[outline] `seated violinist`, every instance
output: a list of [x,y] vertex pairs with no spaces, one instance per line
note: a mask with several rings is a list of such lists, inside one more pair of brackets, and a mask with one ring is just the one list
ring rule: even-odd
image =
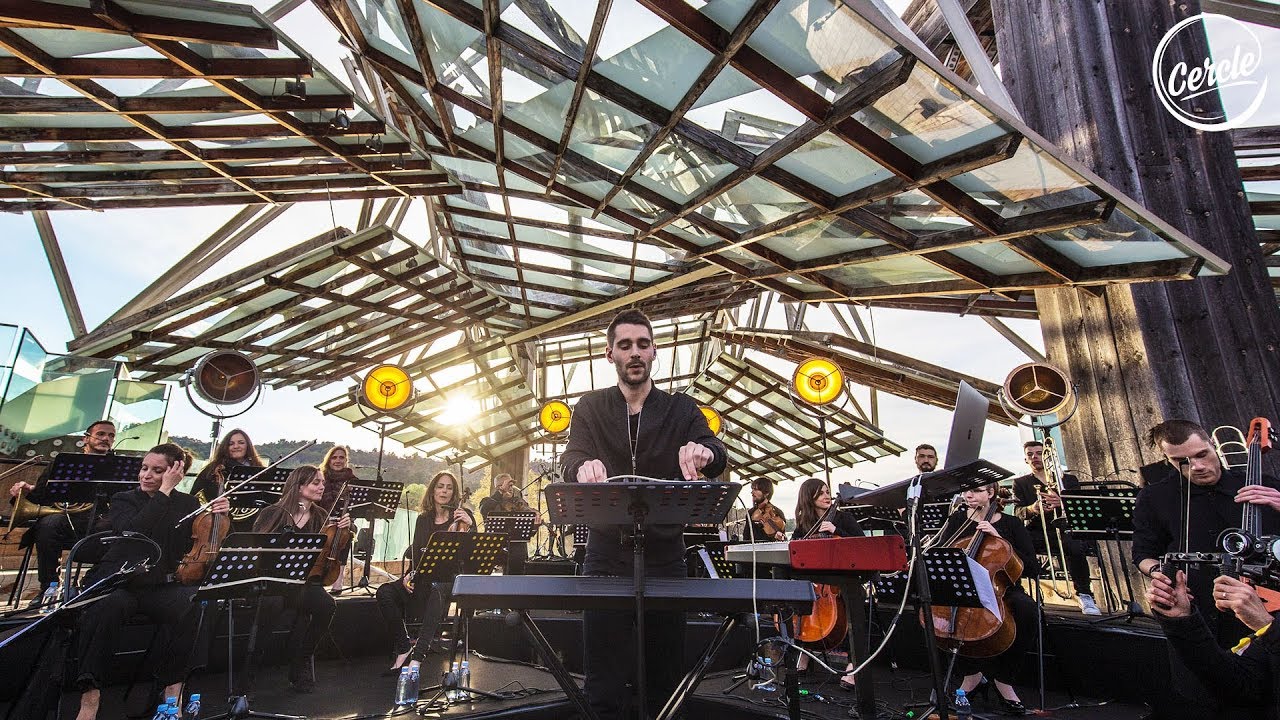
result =
[[[410,657],[415,667],[425,657],[449,606],[452,589],[452,583],[412,582],[413,572],[431,536],[437,532],[474,532],[475,520],[471,513],[458,504],[461,493],[457,478],[447,470],[435,474],[423,497],[409,553],[413,568],[399,581],[384,583],[377,590],[376,597],[379,609],[391,635],[395,638],[394,651],[396,655],[390,671],[397,671]],[[422,621],[416,643],[409,635],[404,621],[411,615],[418,616]]]
[[[82,693],[78,720],[93,720],[97,715],[101,689],[127,619],[139,612],[149,617],[169,638],[168,650],[160,655],[159,680],[165,684],[164,697],[181,697],[182,683],[189,670],[190,655],[196,639],[195,586],[180,585],[172,576],[192,543],[192,519],[178,521],[200,507],[195,498],[176,489],[192,456],[177,445],[166,443],[152,448],[143,458],[138,488],[113,495],[108,516],[114,532],[137,532],[153,540],[161,549],[160,562],[143,573],[137,574],[102,599],[89,604],[77,622],[79,668],[75,683]],[[85,587],[149,556],[154,551],[143,543],[121,541],[112,544],[102,560],[89,571],[84,581]],[[212,503],[210,512],[227,513],[230,506],[225,498]]]
[[[960,688],[972,697],[975,691],[987,699],[991,681],[998,693],[1000,713],[1008,715],[1024,715],[1028,712],[1010,683],[1025,651],[1034,648],[1037,632],[1037,608],[1034,600],[1015,582],[1005,591],[1004,600],[1011,616],[1003,620],[1015,622],[1016,634],[1012,644],[1004,651],[992,657],[980,658],[965,657],[963,645],[957,658],[957,667],[963,678]],[[1014,516],[1003,513],[995,484],[963,492],[964,506],[950,515],[937,536],[936,546],[969,547],[976,532],[1008,542],[1023,565],[1023,576],[1034,577],[1038,567],[1031,539],[1024,524]]]
[[774,492],[774,482],[765,476],[751,481],[751,491],[753,506],[750,512],[751,532],[750,538],[756,542],[780,541],[785,540],[785,514],[771,502]]
[[[830,537],[858,537],[866,534],[852,515],[836,510],[828,485],[819,478],[809,478],[802,483],[798,495],[796,509],[796,525],[791,540]],[[852,673],[853,665],[849,662],[840,681],[841,688],[850,689],[854,687],[855,677]],[[807,671],[809,658],[802,653],[797,664],[797,669],[802,672]],[[850,651],[852,657],[852,647],[848,647]]]
[[[315,687],[313,657],[316,647],[329,626],[336,611],[336,603],[323,587],[321,578],[311,577],[294,592],[283,596],[262,597],[262,617],[259,624],[260,639],[256,646],[260,652],[264,645],[260,638],[267,637],[285,608],[295,610],[296,616],[288,639],[289,680],[295,692],[312,693]],[[331,509],[318,505],[325,492],[325,477],[316,466],[304,465],[293,470],[286,479],[280,501],[259,511],[253,529],[254,533],[279,533],[284,532],[321,533],[326,526]],[[335,522],[338,528],[346,529],[351,527],[350,516],[345,514]],[[259,658],[252,658],[247,676],[251,676]]]

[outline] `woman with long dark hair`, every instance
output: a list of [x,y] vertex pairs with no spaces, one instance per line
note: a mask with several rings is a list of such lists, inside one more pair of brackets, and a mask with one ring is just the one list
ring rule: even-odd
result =
[[[475,532],[475,520],[471,512],[461,506],[462,489],[456,475],[444,469],[433,476],[423,497],[410,548],[411,570],[401,580],[382,584],[376,594],[378,606],[390,633],[395,639],[394,653],[396,657],[390,670],[396,671],[409,659],[418,664],[427,653],[450,602],[452,587],[451,583],[412,582],[412,574],[432,534],[446,531]],[[417,641],[410,637],[404,621],[411,615],[422,617]]]
[[[336,609],[336,602],[317,581],[307,581],[294,592],[282,597],[267,597],[262,599],[264,619],[259,622],[259,638],[268,637],[272,627],[277,624],[282,605],[296,611],[296,617],[288,640],[289,680],[295,691],[307,693],[314,691],[313,655],[320,640],[329,627]],[[331,509],[318,504],[324,494],[326,481],[320,469],[311,465],[303,465],[293,470],[287,478],[279,501],[262,509],[258,514],[252,530],[257,533],[274,533],[285,532],[318,533],[324,529]],[[351,519],[345,514],[335,522],[341,528],[350,527]]]
[[[796,525],[792,536],[793,540],[827,537],[856,537],[866,535],[854,517],[848,513],[838,511],[835,507],[827,483],[819,478],[809,478],[802,483],[797,499],[796,511]],[[853,665],[850,661],[839,683],[844,689],[854,689]],[[809,657],[801,653],[797,667],[801,671],[807,670]]]
[[214,491],[215,485],[226,481],[228,471],[235,467],[246,466],[263,468],[267,465],[259,456],[253,443],[245,431],[237,428],[229,431],[217,445],[208,463],[203,467],[193,483],[190,493],[202,504],[218,494]]
[[[986,700],[992,683],[999,694],[999,709],[1005,715],[1023,715],[1028,713],[1011,683],[1025,650],[1034,648],[1037,631],[1036,603],[1016,582],[1005,592],[1004,599],[1012,617],[1003,618],[1005,622],[1015,622],[1016,632],[1015,640],[1007,650],[993,657],[977,659],[958,655],[957,670],[964,677],[960,686],[969,695],[979,694]],[[1013,516],[1001,512],[995,483],[963,492],[964,506],[951,514],[937,536],[937,545],[950,546],[977,532],[1007,541],[1022,562],[1024,578],[1037,576],[1038,564],[1031,538],[1024,524]],[[991,520],[986,519],[990,509],[995,513]]]
[[[75,683],[82,693],[78,720],[93,720],[97,714],[101,688],[126,621],[136,613],[146,614],[169,639],[169,649],[160,655],[159,680],[165,684],[165,697],[180,697],[184,680],[190,669],[190,655],[196,640],[195,587],[183,585],[170,578],[191,546],[192,519],[182,520],[201,505],[193,497],[176,489],[192,459],[190,453],[170,442],[153,447],[143,458],[136,489],[113,494],[108,515],[113,531],[140,533],[155,542],[161,549],[160,561],[144,573],[133,575],[125,584],[87,607],[78,622],[79,673]],[[140,542],[115,542],[85,578],[86,586],[150,556],[151,550]],[[225,497],[211,504],[210,512],[227,513],[229,506]]]

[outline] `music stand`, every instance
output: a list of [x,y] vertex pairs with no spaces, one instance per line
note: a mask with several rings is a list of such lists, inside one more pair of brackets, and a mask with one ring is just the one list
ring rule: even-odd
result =
[[55,457],[50,465],[43,494],[47,503],[93,503],[89,530],[102,505],[116,492],[127,491],[137,486],[142,462],[141,457],[111,454],[100,455],[69,453],[61,453]]
[[[224,487],[233,487],[239,485],[234,492],[228,495],[228,500],[240,510],[257,510],[277,502],[281,496],[286,480],[292,469],[278,467],[266,469],[252,466],[239,466],[228,469]],[[246,482],[251,476],[261,473],[256,479]]]
[[[1060,495],[1069,530],[1076,539],[1110,540],[1116,543],[1117,553],[1122,536],[1130,539],[1134,533],[1133,514],[1137,499],[1137,488],[1130,486],[1099,487],[1090,495]],[[1089,620],[1087,624],[1096,624],[1124,618],[1125,622],[1131,622],[1136,617],[1146,617],[1135,598],[1132,580],[1122,561],[1121,572],[1123,576],[1128,600],[1126,611]]]
[[951,506],[951,502],[934,502],[921,504],[921,517],[920,519],[923,531],[929,533],[934,533],[940,530],[945,524]]
[[[368,519],[370,537],[375,539],[374,532],[378,519],[390,520],[395,518],[403,492],[403,483],[377,479],[372,481],[362,480],[347,486],[347,492],[351,495],[347,511],[353,519]],[[375,547],[372,543],[364,561],[362,576],[359,582],[347,589],[362,589],[368,594],[373,594],[369,578],[372,571],[372,560]]]
[[[645,531],[646,525],[684,525],[690,523],[719,523],[724,520],[742,488],[741,484],[706,481],[629,481],[601,483],[551,483],[545,489],[550,521],[556,524],[627,525],[632,526],[633,568],[633,587],[635,595],[636,673],[636,692],[638,717],[646,718],[646,680],[644,670],[645,637],[644,628]],[[659,715],[659,720],[666,720],[676,715],[683,701],[679,691],[682,687]]]
[[486,533],[500,534],[507,536],[510,542],[527,542],[536,532],[535,520],[537,516],[531,512],[516,512],[502,514],[494,513],[484,516],[484,528]]
[[305,716],[289,715],[255,711],[250,708],[247,694],[236,695],[233,643],[234,639],[233,600],[239,598],[250,601],[254,609],[245,658],[252,658],[255,651],[263,596],[283,594],[306,582],[308,574],[323,550],[325,535],[317,533],[232,533],[226,537],[196,593],[196,600],[225,600],[227,612],[227,654],[228,710],[207,719],[273,718],[277,720],[305,720]]
[[923,484],[924,500],[949,499],[956,494],[1004,480],[1012,476],[1011,472],[987,461],[979,459],[961,466],[919,475],[858,494],[858,503],[897,508],[905,507],[909,487],[918,480]]

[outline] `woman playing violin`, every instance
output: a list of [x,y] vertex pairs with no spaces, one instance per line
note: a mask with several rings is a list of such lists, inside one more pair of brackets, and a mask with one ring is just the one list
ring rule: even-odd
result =
[[[384,583],[377,590],[376,597],[379,609],[390,633],[396,638],[394,649],[396,656],[390,670],[398,670],[413,654],[412,663],[417,664],[424,658],[449,605],[452,588],[451,583],[411,583],[412,569],[400,581]],[[433,477],[423,498],[409,551],[412,568],[415,568],[432,534],[439,532],[474,532],[475,520],[471,512],[459,503],[462,493],[458,479],[450,471],[440,471]],[[410,614],[422,617],[417,643],[410,637],[404,622]]]
[[[171,576],[191,544],[192,519],[180,520],[200,507],[192,496],[176,489],[192,456],[176,444],[166,443],[152,448],[142,459],[137,488],[113,495],[108,516],[114,532],[137,532],[154,541],[162,549],[159,562],[144,573],[132,576],[125,584],[87,607],[78,622],[79,673],[75,681],[82,693],[78,720],[93,720],[97,714],[101,688],[125,622],[138,611],[148,616],[169,638],[168,650],[160,656],[159,679],[166,684],[164,697],[180,697],[196,635],[197,622],[192,599],[197,588],[178,583]],[[149,556],[152,551],[138,542],[115,542],[85,578],[86,586]],[[210,504],[210,512],[226,513],[230,506],[225,498]]]
[[[336,609],[336,603],[319,582],[309,581],[284,598],[267,597],[262,600],[264,618],[260,623],[259,630],[265,638],[276,623],[283,606],[295,610],[296,616],[288,641],[289,679],[294,691],[312,693],[315,685],[312,658],[319,641],[328,629]],[[331,509],[318,504],[325,492],[325,477],[316,466],[304,465],[293,470],[287,478],[279,501],[260,510],[252,531],[260,533],[298,532],[305,533],[320,533],[328,520]],[[334,522],[341,528],[350,528],[351,517],[345,514]]]
[[[1019,661],[1025,651],[1034,648],[1037,618],[1035,601],[1023,591],[1020,585],[1014,584],[1005,592],[1004,599],[1012,617],[1004,620],[1014,622],[1017,630],[1015,639],[1008,649],[996,656],[987,658],[967,658],[962,653],[957,659],[957,669],[964,675],[960,688],[970,695],[976,690],[986,699],[989,686],[983,683],[989,679],[999,694],[999,709],[1005,715],[1023,715],[1028,713],[1009,681],[1013,679]],[[964,507],[951,514],[937,536],[944,545],[952,545],[955,541],[978,532],[1007,541],[1023,564],[1023,575],[1035,577],[1038,564],[1030,536],[1022,521],[991,506],[999,503],[996,484],[963,492]],[[994,512],[992,519],[987,520],[990,511]]]
[[[796,526],[791,540],[797,540],[827,537],[858,537],[866,534],[853,516],[835,509],[828,485],[821,478],[809,478],[802,483],[797,500],[796,511]],[[846,667],[846,674],[839,679],[841,687],[852,690],[854,683],[853,666],[850,662]],[[802,653],[796,666],[799,671],[807,670],[809,657]]]
[[[341,445],[333,445],[325,454],[320,465],[325,481],[324,495],[320,501],[320,507],[329,508],[333,514],[333,508],[340,507],[338,495],[346,485],[360,482],[349,465],[350,451],[348,447]],[[342,573],[338,577],[331,589],[335,592],[340,592],[344,586]],[[349,543],[339,558],[345,566],[350,548]]]
[[201,504],[220,494],[216,487],[220,481],[225,481],[229,470],[239,466],[265,467],[266,463],[261,459],[248,435],[242,429],[234,429],[227,433],[215,449],[211,458],[197,476],[191,487],[191,493]]
[[774,482],[765,476],[752,481],[751,490],[753,505],[750,515],[752,526],[752,538],[756,541],[780,541],[785,540],[785,515],[771,502],[774,492]]

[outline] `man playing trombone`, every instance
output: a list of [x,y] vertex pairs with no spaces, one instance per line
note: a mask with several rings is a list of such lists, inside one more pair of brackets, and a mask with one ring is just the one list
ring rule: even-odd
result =
[[1073,474],[1061,473],[1054,458],[1052,467],[1045,467],[1045,444],[1037,439],[1024,443],[1024,458],[1032,473],[1015,478],[1013,484],[1017,515],[1023,519],[1033,540],[1037,553],[1049,556],[1049,570],[1055,593],[1065,597],[1057,588],[1057,572],[1052,568],[1055,555],[1065,567],[1065,571],[1073,586],[1078,603],[1084,615],[1101,615],[1091,591],[1089,566],[1084,542],[1072,538],[1058,527],[1062,502],[1058,493],[1062,490],[1077,490],[1080,482]]

